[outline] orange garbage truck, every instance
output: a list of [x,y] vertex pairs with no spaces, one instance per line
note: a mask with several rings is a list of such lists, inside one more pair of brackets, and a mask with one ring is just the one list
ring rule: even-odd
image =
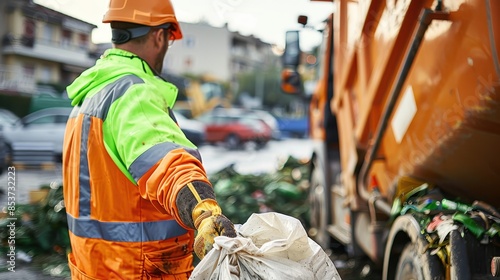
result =
[[[500,276],[500,9],[499,0],[331,0],[333,14],[323,23],[323,40],[318,52],[317,84],[310,98],[310,135],[315,145],[311,156],[310,201],[311,223],[310,236],[326,249],[334,242],[343,244],[351,256],[367,256],[381,268],[383,279],[492,279]],[[291,94],[302,94],[300,30],[289,30],[286,35],[286,47],[283,55],[282,90]],[[298,21],[306,25],[307,17],[302,15]]]

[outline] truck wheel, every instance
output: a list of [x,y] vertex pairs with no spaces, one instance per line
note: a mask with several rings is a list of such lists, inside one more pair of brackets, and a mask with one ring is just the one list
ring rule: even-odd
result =
[[413,243],[408,243],[410,244],[406,245],[401,254],[398,264],[395,279],[406,280],[424,280],[423,266],[425,262],[421,259],[421,255],[417,249],[417,245]]
[[315,165],[311,177],[311,186],[309,195],[310,213],[310,219],[311,227],[310,234],[313,240],[317,243],[324,249],[329,249],[331,244],[331,237],[327,230],[329,215],[328,216],[329,204],[327,198],[327,192],[324,179],[319,169],[318,165]]
[[419,280],[427,279],[438,280],[445,280],[445,269],[440,259],[437,255],[432,255],[430,250],[427,247],[429,243],[421,234],[422,229],[419,221],[411,214],[405,214],[397,218],[392,225],[390,232],[387,238],[387,242],[384,255],[382,279],[395,280],[401,279],[406,280],[412,279]]
[[5,161],[7,166],[9,166],[13,165],[13,151],[12,147],[8,144],[6,146],[6,150]]
[[234,134],[231,134],[227,136],[225,140],[225,144],[228,150],[234,150],[238,148],[240,144],[240,140],[238,136]]

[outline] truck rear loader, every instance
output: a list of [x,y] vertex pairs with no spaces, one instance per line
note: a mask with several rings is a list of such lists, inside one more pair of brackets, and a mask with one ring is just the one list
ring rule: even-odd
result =
[[[310,136],[315,144],[311,158],[311,173],[310,184],[311,236],[326,250],[334,242],[344,244],[351,256],[367,256],[382,269],[382,279],[493,279],[500,275],[500,0],[331,0],[333,13],[325,22],[322,30],[324,38],[317,55],[318,75],[316,87],[310,98]],[[283,57],[282,90],[291,94],[302,94],[300,37],[299,30],[287,31]],[[300,23],[307,25],[302,15]]]

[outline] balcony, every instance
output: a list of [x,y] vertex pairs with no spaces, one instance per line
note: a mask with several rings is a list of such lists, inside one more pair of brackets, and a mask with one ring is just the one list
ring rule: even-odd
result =
[[2,52],[4,55],[11,54],[34,58],[61,63],[84,68],[88,68],[94,64],[95,60],[90,57],[88,48],[86,48],[72,44],[62,44],[64,43],[45,40],[41,40],[24,36],[20,36],[16,37],[11,35],[5,35],[2,39],[2,46],[3,44]]
[[0,65],[0,91],[8,92],[23,93],[31,93],[35,92],[36,87],[36,83],[34,77],[30,75],[23,74],[21,70],[12,69],[4,65]]

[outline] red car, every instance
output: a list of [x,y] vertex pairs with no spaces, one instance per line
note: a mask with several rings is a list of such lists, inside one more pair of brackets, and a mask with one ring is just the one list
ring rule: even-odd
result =
[[272,129],[264,122],[256,117],[249,115],[241,115],[232,113],[229,111],[219,109],[199,117],[199,120],[205,123],[205,132],[206,142],[210,144],[224,143],[228,149],[235,149],[239,148],[244,144],[250,142],[255,142],[259,148],[265,146],[272,136]]

